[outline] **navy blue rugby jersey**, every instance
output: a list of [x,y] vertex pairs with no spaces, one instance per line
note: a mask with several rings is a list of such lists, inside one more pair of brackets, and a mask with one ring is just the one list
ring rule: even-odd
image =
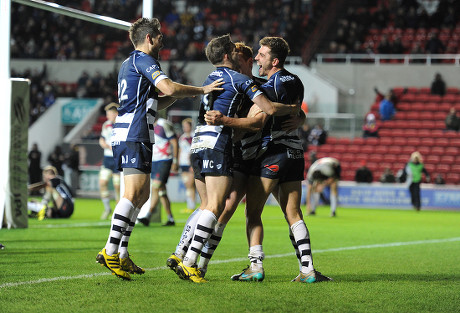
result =
[[149,142],[154,143],[154,123],[158,102],[158,92],[155,87],[157,83],[164,79],[168,78],[163,72],[158,61],[149,55],[135,49],[130,55],[122,64],[119,71],[118,80],[118,94],[120,107],[118,109],[118,115],[113,129],[112,142],[128,141],[139,142]]
[[214,149],[218,151],[223,151],[231,146],[231,137],[232,131],[230,127],[206,125],[204,118],[204,114],[209,110],[219,110],[224,116],[233,117],[243,101],[245,94],[252,100],[263,93],[251,78],[227,67],[217,67],[216,70],[209,74],[203,85],[207,85],[218,79],[223,78],[224,84],[220,86],[223,90],[213,92],[202,97],[200,106],[200,110],[198,120],[198,125],[195,130],[195,134],[192,141],[191,150],[192,153],[205,149]]
[[[261,141],[261,132],[246,132],[240,141],[234,144],[237,148],[241,149],[241,156],[243,160],[247,160],[255,158],[257,154]],[[245,97],[244,101],[236,113],[239,118],[247,117],[251,107],[255,104],[247,97]],[[260,86],[268,81],[263,78],[257,77],[252,77],[255,83]]]
[[[271,101],[286,104],[302,103],[304,94],[304,88],[303,84],[297,75],[291,73],[284,69],[282,69],[271,76],[269,80],[260,87]],[[267,122],[262,132],[262,146],[264,147],[271,143],[274,144],[280,144],[290,148],[303,150],[302,143],[299,137],[297,129],[289,133],[283,130],[282,129],[282,123],[291,117],[288,115],[283,116],[272,116]]]

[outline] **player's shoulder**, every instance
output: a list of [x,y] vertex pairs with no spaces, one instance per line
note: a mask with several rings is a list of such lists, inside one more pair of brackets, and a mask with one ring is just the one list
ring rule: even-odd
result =
[[156,71],[161,71],[161,67],[159,62],[156,59],[149,55],[143,52],[137,50],[133,52],[132,56],[133,60],[133,64],[140,70],[143,70],[148,73],[152,73]]

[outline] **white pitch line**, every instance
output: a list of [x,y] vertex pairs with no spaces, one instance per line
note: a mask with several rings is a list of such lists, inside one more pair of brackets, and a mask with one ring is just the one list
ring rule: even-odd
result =
[[[452,242],[460,241],[460,237],[452,237],[454,238],[438,239],[403,242],[398,242],[382,244],[366,245],[334,248],[319,250],[314,250],[314,254],[321,253],[344,251],[363,249],[383,248],[390,247],[396,247],[412,245],[428,244]],[[0,289],[2,288],[15,287],[23,285],[29,285],[47,282],[60,281],[94,277],[112,275],[108,272],[102,273],[87,274],[72,276],[62,276],[51,278],[44,278],[36,280],[19,282],[5,283],[0,285]],[[233,259],[211,261],[210,264],[220,264],[244,261],[248,258],[231,258]],[[268,255],[265,258],[279,258],[293,255],[295,253],[288,253],[284,254]],[[147,268],[146,271],[151,271],[167,269],[164,265],[163,267]]]

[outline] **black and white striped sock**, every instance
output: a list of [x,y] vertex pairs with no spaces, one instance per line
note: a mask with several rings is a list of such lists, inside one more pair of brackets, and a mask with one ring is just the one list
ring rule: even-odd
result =
[[179,242],[176,248],[176,250],[174,254],[180,258],[183,259],[188,250],[188,248],[190,244],[193,237],[193,233],[196,227],[196,224],[203,210],[197,209],[189,216],[187,220],[185,225]]
[[198,265],[198,268],[206,268],[209,263],[212,256],[220,242],[226,225],[227,224],[217,223],[214,228],[214,230],[211,236],[204,246],[201,253],[200,258]]
[[302,267],[302,272],[307,273],[313,270],[313,263],[310,242],[309,233],[307,228],[303,220],[299,220],[299,221],[295,223],[291,226],[291,230],[294,236],[295,241],[297,245],[300,256]]
[[300,253],[298,249],[298,247],[291,229],[289,229],[289,237],[294,248],[299,265],[299,271],[303,270],[302,269],[301,257]]
[[126,198],[119,199],[120,200],[115,208],[114,213],[112,217],[111,228],[108,240],[105,246],[107,255],[112,255],[118,252],[118,250],[122,237],[126,232],[130,222],[130,216],[134,208],[133,204]]
[[140,211],[140,208],[134,208],[130,216],[130,221],[125,233],[123,234],[119,248],[120,256],[120,258],[124,258],[128,257],[129,253],[128,252],[128,245],[129,241],[133,228],[134,228],[137,217]]
[[183,260],[183,264],[186,266],[191,266],[195,264],[197,259],[200,254],[205,242],[210,238],[215,226],[217,222],[217,217],[211,211],[207,210],[203,210],[199,218],[194,232],[192,241],[186,255]]

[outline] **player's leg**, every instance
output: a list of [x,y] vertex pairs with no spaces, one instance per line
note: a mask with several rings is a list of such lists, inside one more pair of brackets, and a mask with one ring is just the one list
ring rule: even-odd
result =
[[331,217],[336,217],[336,212],[338,201],[338,182],[337,180],[333,180],[330,186],[330,201]]
[[173,226],[176,224],[175,223],[171,208],[171,204],[168,196],[167,193],[166,185],[162,184],[159,190],[159,193],[160,201],[167,215],[168,220],[167,221],[163,226]]
[[227,198],[224,210],[220,216],[212,234],[208,241],[205,244],[202,250],[198,266],[203,275],[206,273],[209,262],[212,256],[221,240],[224,229],[236,210],[241,200],[245,195],[248,176],[240,172],[235,171],[233,177],[232,187],[228,198]]
[[301,266],[299,275],[293,280],[306,283],[310,283],[329,280],[331,279],[314,270],[309,232],[303,219],[300,205],[301,199],[301,181],[292,181],[280,184],[280,188],[279,199],[281,208],[290,227],[290,235],[291,233],[294,241],[293,245],[296,250],[296,254],[298,258],[300,257]]
[[99,173],[99,187],[101,200],[103,204],[104,208],[104,210],[100,218],[100,219],[104,220],[108,218],[110,215],[112,211],[112,209],[110,205],[110,193],[108,187],[109,181],[112,175],[112,171],[102,166]]
[[178,264],[177,269],[178,276],[184,279],[189,279],[195,282],[207,282],[203,278],[201,273],[197,268],[196,263],[197,259],[201,252],[205,242],[210,238],[219,217],[225,206],[225,202],[230,190],[232,180],[232,176],[206,176],[205,180],[207,200],[207,205],[198,218],[197,223],[190,246],[182,262]]
[[114,189],[115,195],[115,199],[117,203],[120,199],[120,173],[117,171],[112,174],[112,181]]
[[195,210],[196,202],[196,192],[194,179],[192,170],[191,172],[188,167],[183,167],[181,175],[182,180],[186,189],[186,199],[187,207],[186,212],[190,213],[194,211]]
[[135,264],[132,260],[128,251],[128,246],[131,234],[134,227],[138,215],[141,209],[136,207],[134,209],[129,217],[130,221],[126,230],[121,239],[121,242],[119,248],[119,255],[121,268],[125,271],[131,274],[144,274],[145,270]]
[[242,273],[231,276],[232,280],[247,281],[261,281],[264,279],[263,260],[265,256],[263,250],[263,226],[261,216],[266,201],[272,190],[278,185],[278,179],[271,179],[263,177],[250,176],[248,180],[246,200],[246,230],[249,249],[248,257],[250,261],[250,264]]

